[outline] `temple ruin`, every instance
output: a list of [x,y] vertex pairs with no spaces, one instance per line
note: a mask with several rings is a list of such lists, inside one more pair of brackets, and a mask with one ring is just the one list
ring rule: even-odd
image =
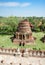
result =
[[20,46],[23,45],[24,47],[25,43],[27,45],[34,44],[34,36],[33,38],[32,33],[29,21],[26,19],[24,20],[22,20],[18,25],[16,33],[15,32],[13,41],[15,44],[19,44]]
[[44,43],[45,43],[45,34],[40,40]]

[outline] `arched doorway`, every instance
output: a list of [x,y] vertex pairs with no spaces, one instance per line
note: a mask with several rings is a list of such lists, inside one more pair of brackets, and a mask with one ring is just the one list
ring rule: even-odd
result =
[[22,35],[20,33],[19,38],[20,39],[22,40]]
[[21,46],[21,42],[20,41],[19,46]]
[[24,46],[25,45],[24,41],[22,45]]
[[23,35],[23,39],[25,39],[25,35]]

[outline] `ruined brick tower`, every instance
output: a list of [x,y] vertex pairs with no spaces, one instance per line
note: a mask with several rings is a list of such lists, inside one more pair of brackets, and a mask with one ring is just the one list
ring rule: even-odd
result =
[[15,39],[14,37],[13,41],[15,44],[23,45],[28,44],[26,45],[34,44],[34,38],[33,38],[31,29],[29,21],[26,19],[24,20],[22,20],[18,25],[18,26],[17,30],[15,34]]

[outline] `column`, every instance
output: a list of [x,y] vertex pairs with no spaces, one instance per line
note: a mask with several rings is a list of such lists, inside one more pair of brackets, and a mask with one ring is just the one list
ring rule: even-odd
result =
[[16,39],[18,39],[18,33],[16,33]]
[[24,34],[25,38],[26,41],[26,34]]
[[22,41],[23,39],[23,33],[22,35]]
[[29,35],[29,41],[30,39],[30,33]]
[[16,35],[16,40],[17,38],[17,33]]
[[18,40],[19,38],[19,32],[18,34]]
[[19,39],[19,33],[16,33],[16,39]]

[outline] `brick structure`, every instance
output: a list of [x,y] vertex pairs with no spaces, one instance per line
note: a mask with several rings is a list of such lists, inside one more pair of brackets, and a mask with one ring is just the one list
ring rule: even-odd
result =
[[30,44],[34,44],[34,36],[33,38],[32,33],[29,21],[26,19],[24,20],[22,20],[19,24],[16,32],[14,36],[15,36],[13,40],[13,41],[15,44],[19,44],[20,46],[23,45],[24,47],[25,44],[30,45]]
[[45,34],[44,37],[43,36],[40,40],[44,43],[45,43]]

